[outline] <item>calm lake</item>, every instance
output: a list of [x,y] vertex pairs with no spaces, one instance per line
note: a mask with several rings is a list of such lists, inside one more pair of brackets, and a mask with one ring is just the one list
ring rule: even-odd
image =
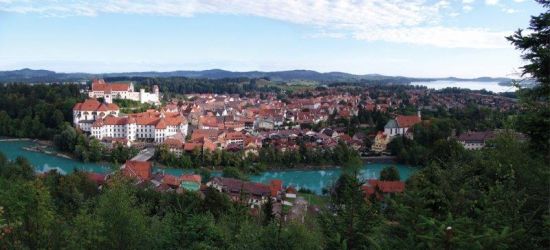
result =
[[[112,171],[112,167],[108,165],[97,164],[93,163],[85,163],[52,155],[24,150],[23,147],[33,146],[35,143],[31,141],[0,141],[0,152],[4,153],[8,159],[13,160],[18,156],[22,156],[28,159],[35,168],[37,172],[44,172],[54,169],[63,174],[71,173],[76,169],[84,171],[100,173],[108,173]],[[282,180],[285,186],[290,185],[300,188],[306,188],[314,191],[320,194],[324,188],[334,183],[340,174],[342,169],[335,168],[322,170],[286,170],[266,171],[259,175],[251,176],[251,181],[266,183],[273,179],[278,179]],[[362,178],[367,179],[377,179],[382,168],[391,164],[365,164],[360,172]],[[408,179],[411,174],[416,171],[416,168],[404,165],[392,164],[398,167],[402,180]],[[192,172],[192,170],[172,169],[155,169],[155,171],[163,171],[168,174],[181,175],[179,174]]]
[[414,85],[425,86],[429,88],[435,89],[437,90],[450,87],[462,88],[474,90],[479,90],[483,89],[497,93],[506,92],[513,92],[517,89],[512,86],[502,86],[497,83],[499,82],[491,82],[469,81],[457,81],[441,80],[436,81],[418,82],[411,82],[410,85]]

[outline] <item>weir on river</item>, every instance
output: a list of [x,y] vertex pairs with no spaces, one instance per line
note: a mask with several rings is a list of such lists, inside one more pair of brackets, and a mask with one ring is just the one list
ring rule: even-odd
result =
[[[112,172],[113,167],[108,164],[94,163],[85,163],[74,160],[46,154],[38,152],[27,151],[22,148],[36,145],[32,140],[4,140],[0,142],[0,152],[4,153],[8,159],[12,160],[19,156],[26,157],[35,168],[37,172],[45,172],[54,169],[63,174],[67,174],[77,170],[99,173],[107,173]],[[286,170],[271,170],[250,177],[251,181],[266,183],[273,179],[282,179],[284,186],[291,185],[297,188],[307,188],[320,194],[323,189],[333,184],[341,173],[341,169],[337,168],[331,168],[329,169]],[[365,164],[360,171],[361,178],[366,179],[377,179],[381,170],[388,165],[395,165],[398,169],[402,180],[408,179],[411,174],[416,171],[416,168],[404,165],[396,164],[379,164]],[[172,168],[162,169],[155,168],[154,171],[161,171],[167,174],[180,175],[184,173],[192,173],[193,169],[176,169]]]

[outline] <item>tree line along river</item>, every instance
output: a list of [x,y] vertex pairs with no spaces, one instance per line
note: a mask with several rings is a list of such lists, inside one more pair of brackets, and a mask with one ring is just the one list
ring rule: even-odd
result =
[[[95,163],[86,163],[71,159],[60,157],[53,154],[48,154],[25,150],[24,147],[36,146],[36,143],[30,140],[5,140],[0,142],[0,150],[8,159],[12,160],[19,156],[26,157],[38,172],[45,172],[54,169],[63,174],[67,174],[77,170],[99,173],[107,173],[111,172],[113,168],[107,164]],[[270,170],[257,175],[250,176],[251,181],[266,183],[273,179],[279,179],[283,181],[284,185],[292,185],[298,189],[302,188],[306,188],[320,194],[324,188],[333,184],[341,173],[341,169],[337,168],[331,168],[329,169],[284,170]],[[360,172],[361,178],[368,179],[376,179],[383,168],[389,165],[393,165],[397,167],[400,173],[401,180],[406,180],[417,168],[398,164],[393,164],[365,163]],[[192,172],[192,169],[156,168],[152,171],[162,171],[167,174],[178,175]]]

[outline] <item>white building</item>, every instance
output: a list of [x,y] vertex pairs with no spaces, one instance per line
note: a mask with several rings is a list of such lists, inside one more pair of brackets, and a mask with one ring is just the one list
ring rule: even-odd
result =
[[141,103],[145,103],[160,104],[160,94],[158,86],[153,86],[153,93],[146,92],[143,88],[138,92],[134,92],[134,87],[132,82],[127,82],[107,83],[102,79],[98,80],[93,80],[91,90],[88,91],[88,96],[91,98],[102,98],[108,103],[112,103],[112,99],[125,99],[137,101]]
[[91,126],[97,118],[102,118],[108,116],[115,116],[115,117],[119,115],[119,108],[116,104],[108,103],[101,103],[94,99],[88,99],[81,103],[77,103],[73,108],[73,123],[75,127],[79,128],[84,131],[90,132]]
[[143,113],[133,114],[123,117],[109,116],[96,120],[91,127],[91,136],[100,139],[108,138],[117,139],[125,139],[129,141],[141,140],[142,141],[152,141],[156,143],[162,143],[166,138],[174,135],[177,133],[181,133],[184,138],[187,134],[188,124],[186,119],[178,113],[169,113],[154,111],[149,111]]
[[405,135],[411,127],[415,125],[416,124],[421,122],[421,115],[419,111],[417,115],[407,116],[399,115],[394,119],[390,119],[384,127],[384,134],[389,135],[387,136],[393,137],[399,135]]
[[470,150],[477,150],[481,149],[485,146],[487,141],[495,138],[495,134],[491,131],[486,131],[482,132],[467,132],[460,135],[457,139],[457,141],[461,143],[464,147],[465,149]]

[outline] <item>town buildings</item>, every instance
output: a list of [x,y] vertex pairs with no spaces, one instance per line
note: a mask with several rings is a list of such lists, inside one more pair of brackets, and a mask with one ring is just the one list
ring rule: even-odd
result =
[[132,114],[121,117],[110,115],[103,118],[99,117],[92,125],[90,131],[92,136],[98,139],[124,139],[130,142],[138,140],[143,141],[148,141],[158,143],[162,143],[166,138],[179,133],[185,137],[187,134],[188,124],[186,119],[178,113],[172,113],[161,111],[150,110],[142,113]]
[[126,141],[131,142],[138,140],[159,143],[163,142],[166,138],[179,133],[184,137],[187,135],[188,127],[187,119],[178,112],[170,112],[151,110],[145,112],[120,116],[119,109],[116,104],[108,103],[101,103],[94,99],[88,99],[81,103],[77,103],[73,108],[73,125],[85,132],[89,132],[91,136],[101,140],[104,139],[122,139]]

